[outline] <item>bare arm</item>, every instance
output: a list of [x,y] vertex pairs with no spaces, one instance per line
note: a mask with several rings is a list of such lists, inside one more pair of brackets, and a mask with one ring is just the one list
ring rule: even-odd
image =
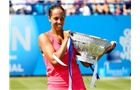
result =
[[90,65],[90,63],[79,61],[81,62],[83,66],[88,68]]
[[104,52],[98,57],[98,60],[105,54],[109,51],[115,48],[116,47],[116,43],[113,41],[111,41],[110,46],[106,48]]
[[41,49],[44,54],[53,65],[58,65],[59,63],[53,58],[53,54],[54,52],[56,56],[61,60],[63,57],[66,51],[68,38],[67,33],[69,33],[68,31],[65,35],[65,36],[64,40],[63,40],[61,45],[59,49],[56,51],[55,51],[53,46],[52,46],[50,38],[46,35],[45,34],[41,34],[38,38],[38,42]]

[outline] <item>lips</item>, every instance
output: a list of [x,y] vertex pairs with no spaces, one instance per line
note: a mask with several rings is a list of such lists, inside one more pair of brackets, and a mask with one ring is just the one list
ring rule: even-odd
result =
[[63,26],[61,25],[57,25],[57,27],[61,28]]

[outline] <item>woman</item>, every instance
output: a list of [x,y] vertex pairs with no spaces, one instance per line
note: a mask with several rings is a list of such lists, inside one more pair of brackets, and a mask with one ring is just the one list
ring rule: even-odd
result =
[[[48,11],[48,17],[52,27],[51,28],[48,32],[43,33],[39,35],[38,40],[39,45],[40,49],[43,54],[44,58],[44,60],[47,70],[48,81],[47,86],[47,90],[68,90],[69,87],[69,90],[86,90],[86,88],[83,81],[82,76],[80,72],[80,70],[77,63],[76,62],[76,50],[74,47],[73,50],[72,65],[72,85],[70,88],[69,83],[69,75],[68,66],[64,66],[60,64],[53,58],[53,53],[57,57],[64,63],[67,65],[68,65],[68,53],[69,53],[67,49],[67,44],[69,37],[70,32],[69,30],[65,30],[64,32],[63,27],[65,19],[65,10],[61,7],[63,6],[57,5],[52,5]],[[105,53],[110,50],[114,48],[115,46],[114,42],[104,53]],[[82,62],[82,64],[86,67],[90,66],[89,65],[88,63]],[[102,55],[99,57],[100,58]]]

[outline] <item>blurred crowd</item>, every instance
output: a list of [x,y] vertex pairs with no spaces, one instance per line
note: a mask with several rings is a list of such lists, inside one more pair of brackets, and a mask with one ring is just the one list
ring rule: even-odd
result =
[[131,15],[131,0],[10,0],[9,3],[9,14],[15,14],[32,15],[42,15],[47,14],[47,12],[50,6],[54,4],[59,4],[63,6],[65,10],[67,16],[72,15],[81,15],[85,16],[94,15]]

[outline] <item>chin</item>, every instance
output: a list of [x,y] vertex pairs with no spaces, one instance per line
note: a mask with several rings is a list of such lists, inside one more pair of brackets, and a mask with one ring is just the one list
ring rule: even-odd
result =
[[62,31],[62,28],[58,29],[55,30],[59,31]]

